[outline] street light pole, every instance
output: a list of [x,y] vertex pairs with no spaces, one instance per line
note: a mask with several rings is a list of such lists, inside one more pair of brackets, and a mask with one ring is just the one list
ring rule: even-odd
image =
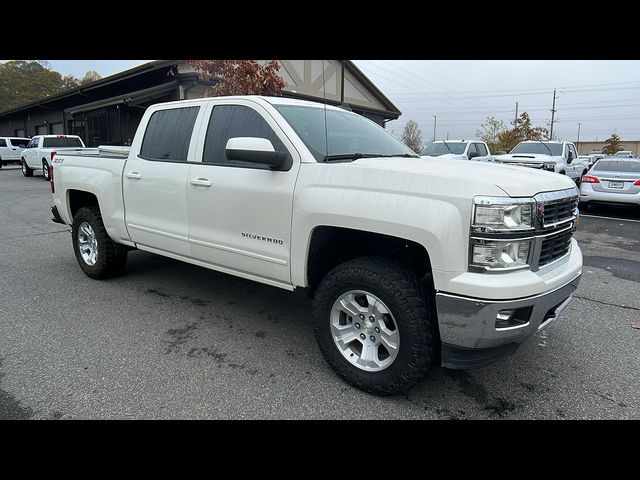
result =
[[582,123],[578,122],[578,130],[576,146],[578,150],[578,156],[579,154],[579,148],[580,130],[581,124]]
[[433,115],[434,121],[434,133],[433,131],[434,143],[436,139],[436,126],[437,116],[435,115]]

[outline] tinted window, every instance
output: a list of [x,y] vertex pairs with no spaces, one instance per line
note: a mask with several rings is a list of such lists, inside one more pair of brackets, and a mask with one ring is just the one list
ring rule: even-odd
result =
[[6,140],[4,139],[0,139],[0,147],[7,147],[9,146]]
[[13,138],[15,139],[10,139],[10,142],[14,147],[25,148],[29,142],[29,140],[27,139],[19,139]]
[[539,142],[534,143],[520,143],[509,153],[514,154],[537,154],[559,156],[563,154],[563,148],[562,144]]
[[[284,152],[288,151],[285,146],[261,115],[250,107],[235,105],[221,105],[214,107],[209,123],[206,136],[203,157],[203,162],[222,165],[251,167],[255,168],[260,166],[250,162],[243,162],[236,160],[227,160],[226,153],[226,145],[229,138],[242,137],[254,137],[265,138],[271,141],[275,150]],[[293,162],[290,155],[281,169],[288,170]]]
[[459,142],[438,142],[427,145],[420,153],[420,155],[431,156],[438,156],[448,154],[463,154],[465,150],[467,144]]
[[142,143],[141,156],[148,159],[155,160],[186,161],[192,133],[199,107],[186,107],[155,111],[151,116]]
[[71,137],[54,137],[50,138],[43,138],[43,148],[82,148],[82,144],[79,138]]
[[467,151],[467,156],[472,155],[470,154],[478,153],[478,151],[475,143],[471,143],[469,146],[468,153]]
[[486,148],[484,144],[479,143],[477,144],[476,145],[477,149],[481,157],[482,156],[487,156],[488,154],[487,148]]
[[628,160],[599,160],[593,168],[593,171],[606,171],[629,172],[633,173],[640,172],[640,161]]

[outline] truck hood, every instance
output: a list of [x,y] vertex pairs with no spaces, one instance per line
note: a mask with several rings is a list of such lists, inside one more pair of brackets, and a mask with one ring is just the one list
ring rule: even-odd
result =
[[464,188],[469,190],[470,197],[481,193],[483,184],[497,187],[511,197],[524,197],[532,196],[538,193],[575,188],[575,182],[563,175],[523,167],[479,162],[453,162],[449,160],[435,157],[431,158],[365,158],[356,160],[350,164],[354,167],[363,167],[369,169],[377,169],[408,173],[411,177],[422,176],[431,183],[453,179],[464,184]]
[[443,159],[465,159],[466,161],[466,157],[462,154],[442,154],[444,155],[433,156],[425,155],[421,155],[421,158],[426,159],[434,159],[438,158]]
[[508,163],[534,163],[555,162],[559,161],[563,157],[559,156],[553,156],[542,154],[507,154],[503,155],[499,155],[494,157],[497,161]]

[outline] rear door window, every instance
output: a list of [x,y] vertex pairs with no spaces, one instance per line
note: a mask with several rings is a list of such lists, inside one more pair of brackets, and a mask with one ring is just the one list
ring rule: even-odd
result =
[[10,142],[13,147],[23,148],[27,148],[26,147],[29,142],[29,139],[9,139]]
[[149,120],[142,144],[140,156],[148,160],[186,162],[193,129],[200,106],[190,107],[167,109],[154,112]]

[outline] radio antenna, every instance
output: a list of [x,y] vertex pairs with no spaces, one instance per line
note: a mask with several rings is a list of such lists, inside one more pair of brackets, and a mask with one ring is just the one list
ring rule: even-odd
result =
[[324,60],[322,60],[322,71],[323,89],[324,111],[325,134],[325,144],[326,152],[325,156],[328,156],[328,138],[327,117],[327,112],[326,105],[327,107],[326,95],[325,72],[324,64]]

